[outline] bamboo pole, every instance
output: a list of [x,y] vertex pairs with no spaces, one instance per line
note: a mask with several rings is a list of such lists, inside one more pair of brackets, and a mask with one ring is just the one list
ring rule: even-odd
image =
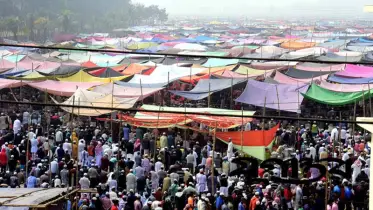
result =
[[299,121],[301,109],[300,111],[300,100],[299,95],[300,97],[299,84],[297,80],[297,93],[298,91],[297,96],[297,102],[298,106],[297,113],[297,120],[298,118],[297,123],[298,124],[297,126],[299,129],[299,123],[300,123]]
[[[265,95],[264,102],[263,111],[262,116],[264,117],[266,113],[266,97]],[[265,120],[263,117],[262,124],[263,122],[262,127],[263,132],[264,130],[264,126],[265,128],[264,123],[265,125]]]
[[[140,90],[141,96],[142,106],[143,104],[143,98],[144,100],[143,93],[142,85],[142,81],[140,78]],[[114,90],[114,85],[113,88]]]
[[241,128],[241,137],[240,135],[241,141],[241,151],[243,154],[243,140],[244,124],[244,114],[243,105],[241,102],[241,117],[242,115],[241,120],[242,125]]
[[[76,185],[76,189],[78,189],[79,178],[78,173],[79,175],[79,166],[78,164],[79,160],[78,162],[79,157],[79,153],[78,151],[77,156],[78,154],[76,161],[76,172],[75,177],[76,175],[76,181],[75,179],[76,183],[75,183]],[[80,107],[79,109],[80,103],[80,98],[78,98],[78,118],[80,115]],[[76,142],[78,148],[78,146],[79,142]],[[78,122],[79,124],[79,121]],[[78,150],[79,151],[79,148]]]
[[[356,118],[356,106],[357,104],[355,99],[354,108],[353,118],[354,122]],[[352,126],[352,136],[354,140],[355,127],[355,123],[353,123]]]
[[[230,98],[230,108],[233,109],[233,102],[234,104],[233,99],[233,75],[231,78],[231,82],[230,95],[231,95]],[[223,106],[222,108],[224,108]]]
[[216,120],[215,122],[215,126],[213,140],[212,158],[211,171],[212,187],[213,185],[212,190],[212,192],[210,193],[215,194],[215,186],[214,188],[215,184],[215,179],[214,181],[215,174],[214,170],[215,170],[214,164],[215,158],[215,154],[216,138],[217,122]]
[[210,93],[211,89],[211,82],[210,84],[211,77],[211,69],[209,66],[209,77],[208,92],[208,108],[210,108],[211,104],[211,91]]
[[370,117],[372,117],[373,116],[372,111],[372,104],[370,92],[371,88],[370,90],[370,83],[368,83],[368,91],[369,103],[369,107]]
[[341,137],[342,123],[342,119],[341,110],[339,113],[340,124],[339,122],[339,131],[338,135],[339,149],[339,158],[341,158],[342,149],[343,145],[342,147]]
[[[168,71],[167,84],[167,94],[169,94],[170,86],[170,74]],[[171,95],[170,93],[170,99],[169,97],[170,100],[170,104],[171,102]]]
[[[25,170],[26,168],[25,174],[26,172],[25,176],[26,176],[25,182],[27,183],[28,175],[29,175],[28,170],[29,154],[30,141],[28,137],[27,136],[26,143],[26,163]],[[30,125],[28,128],[30,132]]]
[[156,143],[158,139],[159,135],[159,129],[158,131],[159,122],[161,107],[162,106],[159,106],[159,110],[157,118],[157,124],[156,128],[158,132],[157,133],[156,138],[154,142],[154,163],[156,163],[156,152],[157,146],[156,146],[157,144]]
[[276,92],[278,104],[278,116],[282,115],[281,114],[280,109],[280,101],[279,96],[278,89],[277,85],[275,85],[276,89]]
[[363,92],[362,98],[363,96],[363,116],[365,117],[366,116],[365,103],[365,92],[363,87],[362,94]]
[[192,86],[192,65],[190,68],[190,76],[189,74],[190,79],[190,83]]

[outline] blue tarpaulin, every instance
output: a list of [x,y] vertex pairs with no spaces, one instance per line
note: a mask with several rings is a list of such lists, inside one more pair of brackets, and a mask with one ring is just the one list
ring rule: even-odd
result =
[[329,81],[344,84],[364,84],[373,83],[373,78],[350,78],[337,76],[335,75],[330,75],[328,79]]

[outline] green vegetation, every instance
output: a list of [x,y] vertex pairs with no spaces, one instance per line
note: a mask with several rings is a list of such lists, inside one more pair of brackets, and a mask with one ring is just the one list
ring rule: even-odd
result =
[[44,41],[55,32],[68,33],[79,33],[110,32],[115,29],[144,24],[151,25],[168,20],[168,15],[165,9],[161,9],[156,5],[146,6],[139,4],[134,4],[129,0],[52,0],[0,0],[0,35],[10,37],[15,40],[20,36],[25,36],[27,40],[36,41]]

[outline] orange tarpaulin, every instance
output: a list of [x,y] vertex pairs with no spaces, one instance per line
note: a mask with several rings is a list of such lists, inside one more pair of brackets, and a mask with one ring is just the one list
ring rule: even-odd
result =
[[[221,75],[226,71],[231,71],[236,68],[237,65],[231,65],[229,66],[221,67],[207,68],[203,71],[197,75],[187,76],[180,78],[179,80],[186,83],[193,83],[193,84],[197,83],[200,79],[204,79],[209,78],[209,73],[212,75],[216,74]],[[204,68],[199,65],[194,65],[193,68],[199,68],[196,66],[200,66],[202,68]]]
[[114,67],[111,67],[112,69],[118,72],[121,72],[128,66],[125,64],[117,66]]
[[81,64],[82,67],[91,68],[98,67],[96,64],[90,61],[88,61]]
[[216,137],[228,143],[228,139],[231,138],[234,145],[241,145],[241,133],[243,133],[243,146],[266,146],[270,145],[275,137],[277,129],[279,128],[279,124],[269,130],[265,131],[258,130],[256,131],[246,131],[242,132],[238,131],[232,132],[216,132]]
[[282,48],[289,49],[297,50],[302,49],[313,47],[317,44],[313,42],[308,42],[292,41],[288,41],[290,42],[285,42],[280,45]]
[[[205,115],[179,114],[163,113],[149,112],[143,113],[141,112],[137,112],[140,114],[151,116],[154,118],[146,118],[144,119],[134,118],[133,117],[134,121],[139,121],[139,120],[148,122],[152,122],[156,123],[158,120],[158,116],[160,117],[159,122],[170,122],[171,124],[175,124],[178,122],[184,123],[186,121],[188,122],[193,121],[205,124],[205,125],[213,128],[216,126],[219,128],[231,128],[236,127],[242,124],[242,122],[245,124],[252,121],[252,118],[244,117],[245,118],[239,117],[232,117],[210,116]],[[128,119],[132,119],[130,118],[126,118],[129,116],[123,116],[122,120]]]
[[149,66],[145,66],[140,64],[133,63],[131,64],[125,69],[124,70],[122,73],[126,75],[140,74],[143,73],[141,72],[150,68]]

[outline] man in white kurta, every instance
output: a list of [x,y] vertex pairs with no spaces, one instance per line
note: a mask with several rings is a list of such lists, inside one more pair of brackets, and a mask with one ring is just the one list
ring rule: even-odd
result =
[[352,184],[355,184],[356,183],[356,179],[359,174],[360,174],[362,165],[361,161],[358,159],[352,164],[351,168],[353,169],[352,178]]
[[229,140],[227,152],[228,159],[229,159],[234,155],[233,150],[233,145],[232,140],[230,137]]
[[196,181],[198,185],[197,191],[200,193],[205,192],[206,189],[207,179],[206,175],[203,173],[203,169],[200,169],[200,173],[196,175]]

